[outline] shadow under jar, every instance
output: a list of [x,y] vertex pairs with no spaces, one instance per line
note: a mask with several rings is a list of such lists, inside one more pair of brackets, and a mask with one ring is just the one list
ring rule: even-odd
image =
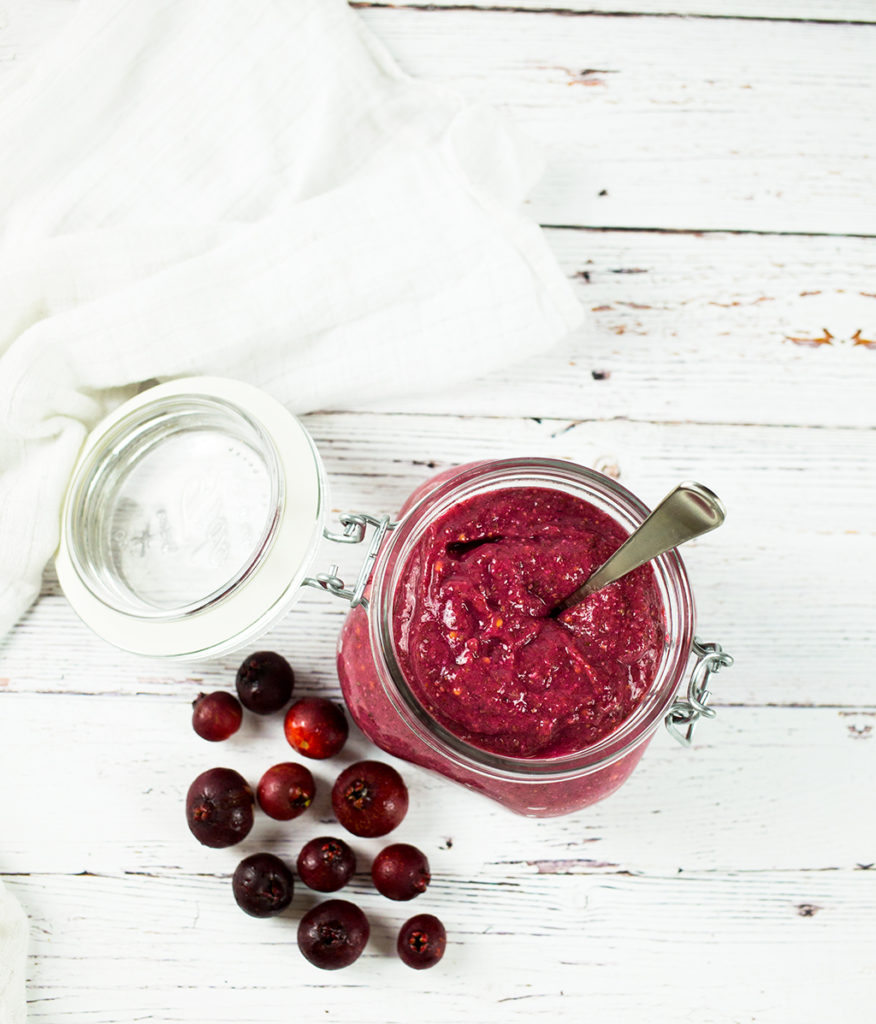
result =
[[[694,604],[684,564],[675,550],[643,567],[658,604],[651,603],[656,640],[646,687],[630,701],[630,711],[603,734],[574,750],[561,743],[541,754],[519,756],[506,752],[511,746],[494,723],[489,738],[453,725],[441,711],[442,696],[425,692],[422,677],[424,661],[403,648],[403,635],[419,601],[436,601],[423,574],[435,573],[435,559],[424,558],[423,545],[447,543],[447,533],[440,528],[460,509],[476,505],[486,510],[517,492],[524,502],[546,492],[559,497],[559,504],[579,498],[620,529],[619,537],[630,533],[649,515],[647,507],[616,481],[575,464],[536,458],[477,463],[441,474],[415,491],[402,510],[401,519],[380,550],[366,596],[368,601],[350,610],[339,641],[338,668],[344,697],[357,724],[378,745],[391,754],[431,769],[530,817],[567,814],[608,796],[630,776],[655,730],[670,709],[694,647]],[[485,533],[466,550],[464,539],[450,557],[471,553],[501,539]],[[556,601],[578,585],[569,583],[566,592],[554,594]],[[551,602],[542,600],[544,619]],[[581,694],[589,692],[583,676]],[[552,629],[567,628],[550,620]],[[440,620],[441,608],[431,609]],[[431,673],[433,684],[441,674]],[[444,635],[435,644],[447,643]]]

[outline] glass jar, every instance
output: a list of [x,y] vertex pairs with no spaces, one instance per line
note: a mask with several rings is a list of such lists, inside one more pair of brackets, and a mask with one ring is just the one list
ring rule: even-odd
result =
[[[393,602],[411,551],[428,528],[461,501],[499,489],[534,487],[553,489],[582,498],[609,515],[630,533],[649,515],[648,508],[613,479],[572,463],[536,458],[475,463],[441,474],[414,492],[402,510],[402,517],[380,552],[367,594],[368,601],[350,611],[339,640],[338,671],[345,700],[357,724],[376,744],[393,755],[430,768],[529,817],[566,814],[606,797],[626,780],[641,757],[658,724],[668,715],[694,648],[695,609],[687,575],[678,551],[671,551],[652,562],[665,616],[665,637],[655,679],[639,705],[621,725],[602,740],[576,753],[550,758],[515,758],[487,752],[453,735],[424,709],[399,667],[393,634]],[[723,652],[700,648],[711,672],[730,660]],[[675,707],[671,724],[676,727],[686,721],[681,707]],[[700,714],[708,714],[701,690],[696,698]]]
[[[649,515],[646,506],[616,481],[573,463],[534,458],[475,463],[442,473],[413,491],[396,523],[387,515],[342,513],[340,533],[326,528],[327,484],[319,453],[300,421],[273,399],[247,384],[215,378],[192,378],[160,384],[119,407],[91,433],[80,453],[65,500],[56,565],[61,586],[78,615],[106,640],[134,653],[185,660],[220,655],[249,645],[281,617],[305,587],[315,587],[351,603],[338,648],[338,673],[349,710],[364,733],[387,752],[433,770],[528,816],[565,814],[609,795],[629,776],[662,719],[682,743],[689,743],[696,719],[715,715],[708,706],[710,674],[733,661],[717,644],[699,644],[694,638],[694,605],[684,565],[676,550],[652,561],[665,616],[665,638],[654,682],[632,714],[605,738],[583,750],[556,758],[515,758],[489,753],[460,740],[437,722],[416,699],[396,660],[393,633],[393,598],[410,551],[427,528],[460,500],[501,488],[548,487],[585,499],[631,531]],[[369,542],[356,580],[347,587],[333,564],[325,574],[313,572],[324,542],[351,543]],[[692,656],[694,661],[685,697],[675,698]]]

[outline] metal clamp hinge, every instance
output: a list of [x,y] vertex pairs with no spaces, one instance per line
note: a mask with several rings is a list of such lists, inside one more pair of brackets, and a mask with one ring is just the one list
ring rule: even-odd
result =
[[386,534],[395,528],[397,524],[387,515],[376,517],[362,513],[343,513],[338,517],[343,529],[343,533],[335,533],[325,528],[323,534],[325,538],[338,543],[359,543],[363,541],[368,526],[374,527],[375,531],[373,535],[355,583],[352,588],[346,587],[344,581],[339,577],[337,564],[331,565],[328,572],[305,578],[302,584],[326,591],[339,598],[348,600],[353,608],[359,606],[368,607],[364,593],[380,548]]
[[691,746],[695,724],[700,718],[713,719],[717,713],[715,709],[707,706],[711,695],[708,685],[711,675],[718,672],[722,667],[730,667],[734,660],[731,655],[724,652],[720,644],[704,642],[694,639],[692,650],[697,659],[692,671],[686,697],[678,698],[670,708],[665,718],[665,723],[668,730],[684,747]]

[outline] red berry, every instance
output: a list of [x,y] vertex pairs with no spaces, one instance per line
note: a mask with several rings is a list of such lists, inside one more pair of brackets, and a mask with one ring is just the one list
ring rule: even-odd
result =
[[374,837],[385,835],[400,824],[408,810],[408,791],[399,773],[393,768],[385,763],[367,760],[355,763],[343,771],[335,782],[332,793],[332,807],[341,825],[357,836]]
[[332,970],[350,965],[360,956],[369,938],[370,928],[367,918],[358,906],[345,900],[333,899],[319,904],[306,913],[300,921],[297,935],[299,948],[306,959],[321,969]]
[[193,703],[192,724],[195,732],[204,739],[213,742],[226,740],[240,728],[242,718],[242,708],[237,699],[229,693],[221,691],[208,694],[200,693]]
[[253,854],[241,861],[235,870],[232,880],[233,893],[238,904],[247,914],[257,917],[269,917],[280,913],[291,903],[294,886],[293,874],[286,864],[276,856],[270,853],[265,852]]
[[245,779],[236,771],[226,768],[215,768],[204,772],[195,779],[188,791],[186,803],[187,822],[195,838],[204,845],[215,848],[222,848],[236,844],[246,837],[253,825],[253,794]]
[[327,837],[318,837],[305,844],[297,859],[297,870],[301,879],[309,888],[322,892],[334,892],[345,886],[355,872],[356,860],[354,852],[343,840]]
[[372,866],[372,880],[377,890],[383,895],[392,900],[405,901],[412,899],[426,890],[431,879],[429,863],[425,855],[419,849],[409,844],[397,843],[384,848],[376,857]]
[[409,919],[401,928],[397,942],[397,952],[404,963],[415,969],[424,969],[434,966],[443,956],[446,945],[446,930],[439,919],[429,914],[420,914]]
[[281,656],[273,652],[257,652],[247,657],[239,667],[236,678],[236,688],[241,702],[248,710],[264,715],[279,711],[290,700],[294,684],[294,673],[288,662]]
[[264,812],[276,820],[290,820],[302,814],[312,803],[315,793],[315,784],[312,774],[305,766],[290,762],[284,762],[273,766],[266,771],[258,784],[257,793],[258,802]]
[[314,759],[325,759],[333,756],[340,751],[347,739],[349,728],[345,715],[339,706],[324,698],[312,697],[299,699],[289,709],[284,720],[284,730],[288,743],[301,754]]

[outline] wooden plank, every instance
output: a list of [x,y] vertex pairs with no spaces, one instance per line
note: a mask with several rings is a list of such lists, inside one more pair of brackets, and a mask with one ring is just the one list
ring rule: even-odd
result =
[[517,125],[544,147],[548,170],[531,197],[531,212],[542,224],[876,234],[876,172],[871,156],[876,130],[876,65],[870,58],[876,44],[876,28],[731,20],[626,18],[565,18],[553,15],[369,9],[360,13],[407,71],[508,111]]
[[484,880],[473,901],[448,906],[449,891],[416,901],[441,915],[449,930],[448,952],[440,967],[422,975],[405,969],[392,954],[396,928],[412,909],[382,902],[371,907],[373,936],[362,959],[340,975],[327,976],[303,962],[294,946],[294,922],[309,899],[282,918],[269,921],[246,920],[214,880],[99,878],[14,880],[12,889],[37,911],[29,1020],[54,1024],[62,1017],[71,1024],[111,1024],[117,1020],[200,1021],[262,1024],[323,1018],[367,1024],[407,1024],[412,1000],[418,1001],[417,1019],[428,1022],[572,1019],[585,1013],[601,1020],[632,1020],[647,1007],[647,1020],[717,1022],[758,1019],[814,1023],[822,1019],[864,1020],[856,1012],[873,997],[874,912],[876,907],[873,879],[864,872],[840,872],[806,877],[794,874],[640,877],[530,876],[523,885]]
[[[296,758],[283,737],[281,715],[260,719],[248,714],[240,731],[223,744],[207,744],[191,731],[189,695],[167,693],[160,697],[3,694],[0,734],[7,763],[16,765],[21,782],[6,799],[2,866],[5,873],[165,877],[209,889],[212,877],[227,878],[241,858],[264,847],[293,860],[306,840],[321,834],[340,834],[329,804],[331,785],[343,766],[363,757],[382,757],[400,769],[411,791],[411,810],[393,840],[422,843],[436,870],[436,888],[447,901],[474,905],[483,880],[497,887],[505,877],[514,889],[538,885],[543,876],[598,876],[779,871],[813,873],[862,870],[876,858],[876,821],[854,812],[876,785],[876,709],[724,707],[716,719],[700,724],[695,747],[685,751],[661,727],[631,780],[609,799],[564,818],[526,820],[433,774],[378,752],[355,728],[342,754],[327,762],[308,762],[318,785],[314,806],[294,823],[274,822],[259,812],[252,834],[239,846],[221,851],[200,847],[184,823],[184,798],[190,781],[214,764],[236,768],[255,786],[269,765]],[[352,892],[367,894],[369,861],[389,840],[349,839],[362,862]],[[485,822],[489,822],[490,844],[479,843]],[[216,885],[216,903],[228,898],[224,886]],[[310,684],[302,692],[332,693]],[[490,915],[486,904],[472,913]]]
[[[218,759],[255,779],[262,767],[288,754],[276,720],[248,721],[244,732],[217,748],[189,734],[185,703],[179,699],[6,695],[0,723],[0,743],[24,779],[5,809],[4,878],[32,917],[31,1013],[36,1020],[92,1023],[135,1018],[166,1021],[209,1020],[280,1021],[293,1000],[300,1020],[331,1006],[333,1019],[386,1024],[397,996],[420,990],[429,996],[423,1020],[506,1020],[574,1008],[630,1014],[647,991],[651,1020],[678,1021],[678,962],[693,964],[683,987],[694,1020],[735,1020],[742,1011],[769,1014],[779,991],[784,1020],[807,1021],[805,999],[851,1006],[872,990],[871,960],[876,948],[876,874],[871,870],[876,833],[873,817],[856,813],[876,782],[872,736],[854,735],[836,709],[733,709],[711,724],[708,743],[686,753],[660,733],[631,781],[609,800],[568,818],[526,822],[425,772],[400,764],[411,790],[411,812],[392,839],[416,842],[430,858],[435,881],[415,905],[393,905],[373,892],[367,874],[370,860],[387,840],[352,840],[361,868],[345,895],[360,904],[373,921],[373,938],[360,964],[330,980],[304,964],[293,947],[296,921],[320,897],[299,886],[291,910],[272,922],[246,919],[233,903],[227,878],[240,857],[264,848],[291,860],[310,836],[333,831],[325,793],[341,763],[367,752],[357,735],[339,760],[314,765],[323,789],[312,812],[288,825],[259,818],[251,837],[233,850],[206,850],[191,840],[181,819],[182,797],[190,776]],[[411,912],[437,912],[452,937],[445,964],[423,980],[402,969],[391,953],[396,928]],[[837,968],[817,975],[811,992],[793,979],[801,968],[820,970],[826,959]],[[718,1018],[699,1015],[722,992],[731,993]],[[637,985],[620,985],[633,960],[637,966]],[[379,991],[382,1000],[363,999],[365,991]],[[40,814],[29,804],[41,794]]]
[[[394,512],[417,484],[439,469],[474,459],[530,455],[566,458],[619,473],[619,479],[652,505],[680,479],[698,478],[715,487],[728,506],[730,516],[721,531],[686,546],[685,557],[697,602],[700,635],[723,643],[738,659],[738,665],[715,682],[718,703],[872,705],[870,672],[876,653],[864,567],[876,565],[876,537],[872,522],[873,488],[876,477],[876,431],[585,421],[574,427],[569,421],[338,413],[309,416],[306,421],[323,456],[332,487],[332,508]],[[84,628],[52,584],[44,597],[16,629],[2,651],[1,692],[189,694],[194,687],[227,685],[239,658],[175,666],[119,653]],[[303,673],[303,687],[336,688],[332,649],[345,612],[342,603],[308,590],[300,602],[263,642],[289,652]],[[320,553],[320,570],[337,560],[343,577],[353,578],[361,555],[356,549],[325,543]],[[51,652],[35,660],[47,636],[53,640]],[[825,682],[842,679],[841,688]]]
[[824,0],[508,0],[501,2],[494,0],[438,0],[434,2],[401,2],[352,0],[351,5],[356,8],[408,8],[429,10],[452,9],[495,11],[525,11],[590,16],[602,14],[620,16],[646,15],[672,17],[749,18],[760,20],[783,20],[827,22],[850,22],[867,24],[876,22],[876,12],[871,0],[833,0],[827,4]]
[[400,396],[376,406],[387,410],[486,415],[567,417],[571,420],[613,419],[858,427],[873,427],[876,380],[876,246],[871,240],[627,232],[547,231],[547,238],[588,313],[586,324],[549,354],[494,373],[486,387],[480,382],[447,393],[437,383],[434,396]]

